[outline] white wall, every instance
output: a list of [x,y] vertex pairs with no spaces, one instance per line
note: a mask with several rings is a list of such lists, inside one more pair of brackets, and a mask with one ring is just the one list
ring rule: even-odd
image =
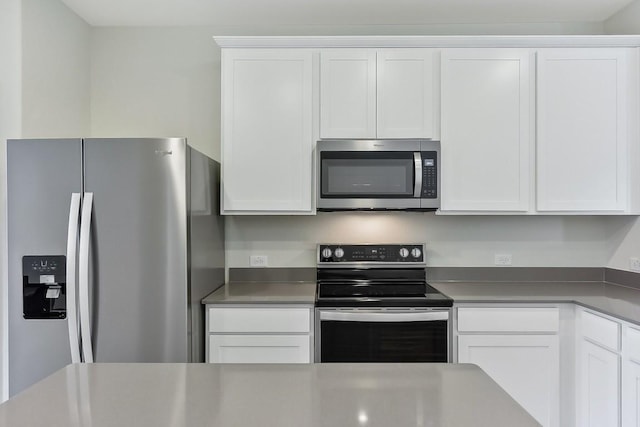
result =
[[513,254],[513,266],[570,266],[601,267],[607,263],[611,251],[610,235],[626,228],[629,218],[528,216],[440,216],[430,213],[320,213],[314,217],[227,217],[227,267],[249,267],[249,255],[269,255],[269,266],[282,267],[288,266],[315,267],[315,243],[417,242],[427,242],[427,262],[429,266],[494,266],[494,254]]
[[20,136],[21,113],[21,14],[20,0],[0,0],[0,55],[2,65],[0,69],[0,173],[2,177],[0,187],[0,349],[0,401],[4,401],[8,396],[7,370],[8,366],[7,361],[8,324],[6,316],[7,310],[7,288],[6,219],[6,181],[4,177],[6,169],[6,146],[5,142],[7,138]]
[[603,29],[605,34],[640,34],[640,0],[635,0],[625,8],[615,14],[603,23]]
[[106,137],[139,136],[186,136],[194,147],[214,158],[220,159],[220,53],[213,40],[211,30],[203,27],[181,28],[97,28],[93,29],[92,61],[91,66],[92,90],[91,94],[92,136]]
[[23,0],[22,51],[22,108],[23,137],[61,137],[86,135],[89,131],[89,99],[90,95],[89,66],[91,43],[91,27],[60,2],[48,0]]

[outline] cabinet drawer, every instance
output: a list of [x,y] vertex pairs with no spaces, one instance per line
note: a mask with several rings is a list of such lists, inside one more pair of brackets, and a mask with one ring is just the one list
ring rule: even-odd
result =
[[209,308],[209,332],[227,332],[238,333],[251,332],[264,333],[273,332],[286,333],[290,332],[297,333],[309,333],[311,324],[310,309],[302,308]]
[[557,332],[559,329],[559,311],[557,307],[525,307],[521,308],[511,307],[507,308],[491,307],[459,307],[457,313],[458,331],[463,332]]
[[209,363],[311,363],[310,339],[308,335],[232,335],[209,335]]
[[627,326],[625,329],[625,351],[628,357],[640,363],[640,330],[632,327]]
[[616,322],[586,311],[581,311],[581,322],[582,336],[589,339],[594,342],[609,348],[615,351],[620,351],[620,325]]

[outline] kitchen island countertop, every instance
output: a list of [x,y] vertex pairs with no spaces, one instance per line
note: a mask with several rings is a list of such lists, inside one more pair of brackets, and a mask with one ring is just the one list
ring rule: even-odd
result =
[[237,426],[353,427],[499,426],[538,426],[537,422],[477,366],[465,364],[304,364],[299,365],[129,364],[73,364],[60,370],[0,406],[0,426],[95,427],[133,425],[139,427],[156,426]]

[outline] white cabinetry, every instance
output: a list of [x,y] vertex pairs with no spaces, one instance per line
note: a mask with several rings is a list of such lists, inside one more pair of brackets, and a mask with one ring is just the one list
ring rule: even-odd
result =
[[623,419],[623,427],[640,427],[640,328],[637,327],[625,326],[623,336],[624,353],[623,370],[623,394],[624,398],[622,403]]
[[637,84],[638,74],[631,71],[632,60],[636,61],[634,49],[614,48],[573,48],[569,49],[539,49],[537,59],[537,211],[566,211],[623,212],[628,209],[628,197],[630,181],[629,158],[634,155],[630,151],[630,136],[637,138],[629,126],[628,120],[637,121]]
[[531,135],[533,78],[531,70],[533,53],[527,49],[487,49],[449,49],[442,52],[441,67],[441,116],[442,188],[442,211],[500,211],[525,212],[529,209],[533,140]]
[[457,354],[459,363],[473,363],[478,365],[544,426],[559,426],[560,355],[559,350],[559,307],[481,307],[465,306],[457,308]]
[[269,213],[292,214],[296,213],[309,214],[314,212],[312,159],[315,139],[313,129],[314,103],[314,52],[306,49],[222,49],[222,214],[252,214]]
[[313,322],[312,307],[284,307],[275,305],[261,306],[220,306],[208,305],[207,310],[208,335],[207,340],[207,361],[212,363],[312,363]]
[[434,64],[435,51],[431,49],[325,49],[321,51],[320,132],[321,138],[435,138],[438,107],[437,89],[437,75]]
[[585,310],[579,309],[577,323],[578,327],[576,405],[577,412],[576,416],[577,426],[603,426],[612,427],[620,425],[620,323]]

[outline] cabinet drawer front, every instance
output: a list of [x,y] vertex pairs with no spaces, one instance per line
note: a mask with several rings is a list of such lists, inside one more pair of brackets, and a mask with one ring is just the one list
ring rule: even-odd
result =
[[582,335],[594,342],[609,348],[615,351],[620,351],[620,325],[614,321],[608,319],[586,311],[581,311],[581,321]]
[[310,309],[302,308],[211,308],[209,312],[209,332],[280,332],[309,333],[311,324],[310,315]]
[[640,363],[640,330],[632,327],[627,326],[625,329],[625,351],[629,358]]
[[209,363],[310,363],[310,337],[306,335],[280,336],[258,335],[210,335],[209,340],[210,347],[209,358]]
[[457,313],[458,331],[463,332],[557,332],[559,329],[559,311],[557,307],[540,307],[506,308],[480,307],[476,308],[468,307],[459,307]]

